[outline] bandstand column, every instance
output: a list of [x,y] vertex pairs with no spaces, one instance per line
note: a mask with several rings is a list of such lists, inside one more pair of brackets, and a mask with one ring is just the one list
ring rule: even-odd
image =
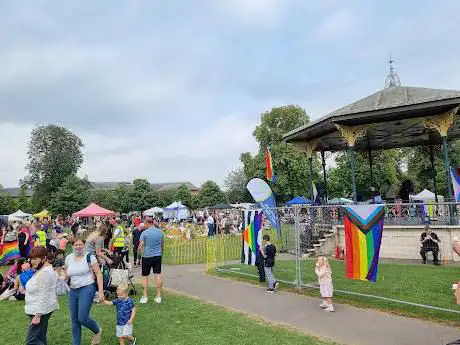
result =
[[367,126],[356,126],[354,127],[344,126],[336,124],[336,126],[339,130],[341,132],[342,136],[346,141],[348,146],[347,150],[347,154],[350,162],[351,168],[352,186],[353,200],[356,204],[357,200],[356,182],[355,163],[355,152],[354,147],[357,139],[366,135],[367,130]]
[[328,195],[327,180],[326,165],[325,154],[324,150],[321,150],[321,155],[323,174],[323,179],[325,194],[325,199],[327,202],[328,198]]
[[314,196],[313,185],[313,164],[312,162],[315,151],[317,145],[317,141],[310,141],[312,142],[307,142],[306,147],[306,152],[309,164],[309,179],[310,199],[313,205],[314,203],[314,199],[313,201]]
[[[448,151],[448,143],[447,139],[448,133],[449,128],[454,124],[454,117],[460,107],[456,107],[450,111],[443,114],[431,117],[428,119],[424,120],[424,126],[427,128],[436,130],[440,135],[442,140],[442,144],[444,156],[444,164],[448,195],[449,201],[454,201],[453,196],[452,187],[450,179],[450,165]],[[451,225],[454,221],[454,209],[451,203],[449,207],[450,211],[450,215]]]
[[438,203],[437,180],[436,182],[436,171],[435,167],[434,158],[433,145],[430,144],[429,148],[430,160],[433,177],[433,184],[435,196],[435,202]]

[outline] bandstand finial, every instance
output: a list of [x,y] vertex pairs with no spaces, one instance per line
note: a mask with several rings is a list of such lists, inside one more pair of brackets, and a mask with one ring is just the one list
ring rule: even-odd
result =
[[395,71],[393,66],[394,60],[393,61],[390,53],[389,62],[389,73],[386,78],[385,83],[385,88],[387,88],[397,86],[401,86],[401,82],[399,77]]

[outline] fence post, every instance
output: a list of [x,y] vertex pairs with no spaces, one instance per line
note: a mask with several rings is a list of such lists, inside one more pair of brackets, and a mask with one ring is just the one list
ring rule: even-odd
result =
[[295,204],[294,208],[295,222],[295,242],[296,250],[295,248],[296,262],[296,278],[295,282],[296,286],[296,289],[300,289],[301,287],[302,282],[301,277],[301,263],[300,261],[301,257],[300,236],[300,223],[299,206]]

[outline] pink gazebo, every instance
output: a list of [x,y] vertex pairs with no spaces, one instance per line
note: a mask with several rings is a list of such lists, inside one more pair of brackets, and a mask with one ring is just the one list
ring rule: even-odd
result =
[[111,216],[115,215],[115,212],[104,208],[100,206],[95,203],[91,203],[90,205],[83,209],[73,214],[73,217],[78,217],[80,218],[85,217],[106,216]]

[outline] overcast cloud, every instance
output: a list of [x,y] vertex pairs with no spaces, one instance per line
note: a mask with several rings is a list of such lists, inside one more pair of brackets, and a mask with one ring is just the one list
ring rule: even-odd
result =
[[29,1],[11,0],[2,2],[0,13],[0,143],[0,184],[15,187],[25,172],[27,143],[31,129],[36,125],[52,123],[67,126],[84,140],[85,163],[80,173],[95,181],[129,181],[136,177],[147,177],[151,182],[190,181],[198,185],[211,178],[221,184],[228,171],[239,166],[239,153],[258,150],[252,132],[262,113],[274,106],[294,103],[303,106],[313,119],[382,88],[388,68],[387,62],[390,51],[396,61],[396,69],[404,85],[452,89],[460,89],[460,38],[458,26],[459,1],[389,1],[383,2],[326,0],[313,5],[304,0],[225,0],[167,1],[71,1],[45,0]]

